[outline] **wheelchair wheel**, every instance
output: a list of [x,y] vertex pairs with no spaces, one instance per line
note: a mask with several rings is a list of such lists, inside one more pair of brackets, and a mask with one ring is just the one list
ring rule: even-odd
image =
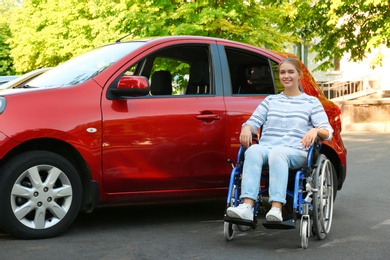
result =
[[234,233],[234,227],[233,229],[234,224],[228,222],[224,222],[224,234],[225,238],[227,241],[231,241],[233,239],[234,235],[235,231]]
[[251,227],[250,226],[240,225],[236,225],[238,229],[242,232],[244,232],[248,231]]
[[[224,234],[225,238],[227,241],[231,241],[233,239],[234,235],[234,226],[236,225],[228,222],[224,222]],[[233,185],[231,193],[231,198],[229,203],[227,203],[226,209],[229,207],[234,207],[236,203],[235,195],[237,191],[237,186],[235,185]]]
[[309,228],[308,219],[302,219],[300,228],[301,240],[301,246],[304,250],[305,249],[308,247],[309,233],[310,232]]
[[319,191],[313,194],[313,219],[314,229],[315,233],[320,240],[324,239],[329,232],[331,227],[333,212],[333,197],[334,193],[333,191],[334,187],[333,176],[333,167],[330,161],[326,157],[325,155],[321,154],[317,160],[317,167],[314,172],[313,177],[313,187]]

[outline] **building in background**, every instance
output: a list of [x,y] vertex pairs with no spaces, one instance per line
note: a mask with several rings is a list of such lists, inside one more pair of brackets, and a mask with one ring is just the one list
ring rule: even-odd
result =
[[[348,84],[351,82],[359,82],[359,90],[374,89],[380,95],[387,91],[390,91],[390,77],[388,73],[390,70],[390,49],[385,47],[378,49],[371,53],[367,54],[367,58],[360,62],[355,62],[349,61],[349,56],[345,55],[337,64],[336,68],[325,72],[318,71],[314,71],[319,64],[314,62],[315,53],[310,53],[308,46],[297,45],[293,47],[292,52],[295,53],[312,73],[318,83],[322,86],[326,85],[331,86],[335,84]],[[383,56],[382,66],[373,68],[371,66],[371,62],[378,52],[382,52]]]

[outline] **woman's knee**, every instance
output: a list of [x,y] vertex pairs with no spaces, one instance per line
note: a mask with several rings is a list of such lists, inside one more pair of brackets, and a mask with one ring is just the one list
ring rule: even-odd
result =
[[269,154],[269,159],[270,161],[274,160],[278,160],[282,159],[286,160],[288,156],[288,153],[287,155],[285,147],[276,147],[272,149]]
[[296,149],[284,147],[276,147],[270,152],[269,157],[270,164],[275,161],[280,162],[282,161],[287,163],[290,167],[296,168],[298,165],[299,167],[304,165],[306,161],[306,153],[307,152]]

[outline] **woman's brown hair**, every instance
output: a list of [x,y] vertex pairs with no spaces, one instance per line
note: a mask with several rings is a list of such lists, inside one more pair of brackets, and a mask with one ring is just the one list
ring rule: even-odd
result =
[[288,58],[284,58],[279,64],[278,71],[278,73],[281,65],[281,64],[286,63],[286,62],[292,64],[296,69],[299,75],[302,75],[302,71],[301,62],[296,58],[290,57],[286,57]]

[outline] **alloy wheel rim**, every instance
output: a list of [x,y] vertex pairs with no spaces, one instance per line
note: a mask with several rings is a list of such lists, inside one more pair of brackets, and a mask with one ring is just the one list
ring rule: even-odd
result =
[[71,206],[73,193],[71,183],[66,174],[56,167],[49,165],[37,165],[28,169],[21,174],[12,187],[11,196],[11,205],[12,211],[15,217],[19,222],[28,227],[34,229],[45,229],[54,226],[66,216]]

